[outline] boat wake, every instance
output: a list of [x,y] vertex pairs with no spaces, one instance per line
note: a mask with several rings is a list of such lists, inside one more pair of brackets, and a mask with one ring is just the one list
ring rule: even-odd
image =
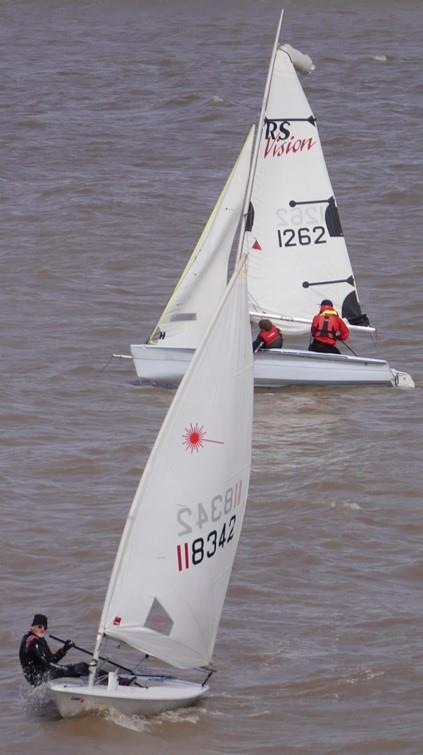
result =
[[123,728],[140,733],[152,733],[159,727],[165,724],[196,724],[200,721],[201,715],[201,709],[194,707],[168,711],[164,712],[151,717],[145,717],[134,715],[130,716],[114,710],[109,710],[104,712],[104,716],[105,720],[109,721]]
[[51,721],[60,719],[60,715],[52,700],[47,685],[43,684],[38,687],[22,689],[20,700],[21,705],[24,710],[27,717],[39,720],[49,720]]
[[330,508],[342,511],[361,511],[362,507],[358,503],[350,501],[344,501],[340,503],[334,501],[330,503]]

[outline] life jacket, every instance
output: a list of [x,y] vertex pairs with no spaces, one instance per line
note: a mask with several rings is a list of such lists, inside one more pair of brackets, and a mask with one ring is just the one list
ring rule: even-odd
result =
[[259,337],[265,344],[268,347],[273,343],[282,338],[281,331],[273,324],[270,331],[266,331],[262,330],[259,334]]
[[336,344],[337,338],[337,334],[339,330],[339,317],[335,309],[325,309],[320,312],[315,322],[313,330],[314,330],[313,339],[332,345]]

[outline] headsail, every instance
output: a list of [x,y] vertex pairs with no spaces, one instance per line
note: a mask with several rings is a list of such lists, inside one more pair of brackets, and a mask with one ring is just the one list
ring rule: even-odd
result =
[[224,296],[176,394],[156,441],[131,507],[114,566],[98,631],[180,668],[200,666],[210,661],[244,516],[250,471],[253,395],[253,365],[246,285],[246,256],[239,260]]
[[[242,250],[250,253],[248,284],[251,310],[267,313],[273,313],[311,320],[322,298],[331,298],[340,313],[352,323],[368,324],[366,317],[362,316],[353,274],[343,234],[336,202],[323,155],[315,118],[303,91],[291,58],[292,47],[278,48],[271,77],[270,91],[265,105],[257,161],[253,179],[249,217]],[[310,326],[293,322],[284,325],[285,332],[307,332]]]
[[228,273],[228,262],[234,238],[240,219],[243,206],[250,164],[254,132],[254,126],[250,131],[231,173],[196,246],[158,323],[148,341],[158,345],[197,348],[203,336],[227,285]]

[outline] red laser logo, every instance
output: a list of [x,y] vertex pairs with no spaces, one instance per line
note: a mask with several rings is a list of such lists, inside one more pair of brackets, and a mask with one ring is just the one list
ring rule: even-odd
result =
[[187,428],[186,426],[183,436],[183,444],[186,450],[192,453],[196,452],[198,453],[200,449],[204,447],[204,443],[213,443],[223,445],[223,441],[212,440],[205,437],[206,433],[205,429],[197,423],[191,423]]

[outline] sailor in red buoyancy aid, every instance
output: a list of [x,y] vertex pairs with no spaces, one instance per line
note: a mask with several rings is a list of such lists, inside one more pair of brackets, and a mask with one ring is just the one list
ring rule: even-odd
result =
[[339,349],[335,346],[337,340],[344,341],[348,339],[350,332],[348,327],[340,317],[334,308],[332,301],[327,298],[321,301],[320,312],[313,318],[311,330],[312,341],[309,346],[309,351],[328,353],[340,354]]
[[258,324],[260,331],[253,343],[253,352],[263,349],[282,348],[283,340],[281,331],[268,319],[261,319]]

